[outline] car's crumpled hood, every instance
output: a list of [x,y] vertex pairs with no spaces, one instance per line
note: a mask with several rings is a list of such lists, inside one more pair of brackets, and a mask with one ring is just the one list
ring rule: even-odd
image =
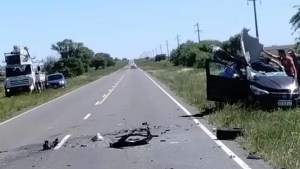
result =
[[249,30],[250,29],[243,29],[241,35],[241,44],[243,55],[244,56],[247,63],[250,64],[256,61],[259,57],[260,56],[264,46],[260,43],[259,44],[259,39],[251,36],[248,34]]
[[277,74],[272,73],[274,74],[261,75],[253,76],[250,81],[253,83],[257,84],[265,88],[273,89],[277,90],[281,90],[286,89],[293,90],[294,87],[295,89],[295,80],[292,78],[288,76]]

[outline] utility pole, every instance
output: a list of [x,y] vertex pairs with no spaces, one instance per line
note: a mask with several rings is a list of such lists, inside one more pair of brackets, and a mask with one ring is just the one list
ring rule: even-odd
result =
[[166,41],[167,53],[168,58],[170,56],[169,51],[169,45],[167,39]]
[[253,2],[254,12],[255,21],[256,33],[256,37],[259,38],[258,28],[257,19],[256,5],[256,1],[258,0],[247,0],[247,2],[248,4],[248,1],[252,1]]
[[199,29],[199,26],[198,21],[196,25],[193,25],[197,27],[197,28],[195,32],[199,33],[198,34],[198,41],[200,44],[200,32],[201,32],[203,31]]
[[176,39],[178,44],[178,49],[180,45],[180,42],[179,35],[177,35]]
[[160,48],[161,54],[162,56],[162,45],[160,43]]

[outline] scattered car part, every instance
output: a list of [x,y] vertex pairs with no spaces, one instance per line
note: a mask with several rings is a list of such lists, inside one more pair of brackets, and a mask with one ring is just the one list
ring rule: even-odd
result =
[[[119,138],[116,142],[110,143],[109,144],[111,148],[121,148],[125,147],[138,146],[148,144],[148,143],[152,138],[153,137],[150,131],[149,125],[147,123],[143,123],[143,126],[143,127],[136,129],[130,130],[128,130],[127,134],[123,134],[119,136],[116,136],[116,138]],[[146,124],[146,127],[144,127],[145,126]]]
[[219,128],[217,129],[216,130],[216,135],[217,139],[222,140],[234,140],[236,137],[244,135],[243,134],[243,129],[241,128]]

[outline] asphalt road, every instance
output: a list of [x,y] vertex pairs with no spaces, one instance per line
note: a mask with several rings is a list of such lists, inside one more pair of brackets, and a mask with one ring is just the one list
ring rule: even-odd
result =
[[[0,125],[0,169],[27,169],[31,168],[54,169],[81,169],[85,168],[96,169],[111,169],[115,168],[132,169],[154,168],[159,169],[197,169],[201,168],[209,169],[270,168],[263,160],[246,160],[247,152],[238,147],[235,142],[222,142],[214,139],[211,128],[204,119],[193,119],[180,116],[196,113],[195,109],[187,105],[169,91],[161,84],[154,81],[139,69],[131,69],[127,67],[96,81],[71,93],[36,108]],[[151,133],[155,136],[145,145],[126,147],[120,149],[112,148],[108,145],[119,139],[118,137],[131,129],[143,127],[145,121],[149,125]],[[44,140],[54,141],[57,137],[60,143],[53,149],[42,151]],[[97,135],[99,140],[95,142],[90,139]],[[144,138],[137,135],[131,140]]]

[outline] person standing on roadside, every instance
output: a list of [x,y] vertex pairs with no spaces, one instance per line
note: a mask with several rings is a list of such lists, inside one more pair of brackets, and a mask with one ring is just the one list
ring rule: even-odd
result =
[[286,54],[284,50],[280,49],[279,51],[278,49],[278,54],[279,56],[274,55],[268,52],[263,50],[264,53],[268,56],[274,59],[279,60],[281,64],[284,68],[285,71],[287,75],[295,79],[296,81],[297,79],[297,72],[294,61],[293,61],[292,57],[291,57],[287,55]]
[[298,57],[300,57],[296,55],[294,51],[295,50],[290,49],[288,52],[288,55],[293,59],[297,73],[297,78],[298,76],[297,81],[299,82],[300,81],[299,70]]

